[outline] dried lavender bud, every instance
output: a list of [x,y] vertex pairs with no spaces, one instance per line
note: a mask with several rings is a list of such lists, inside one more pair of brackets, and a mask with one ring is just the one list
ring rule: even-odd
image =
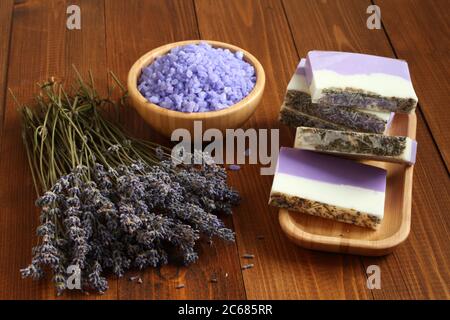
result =
[[57,197],[57,196],[54,192],[50,191],[48,191],[36,201],[36,205],[40,207],[49,206],[54,205],[56,201]]
[[243,270],[250,269],[254,267],[254,264],[248,264],[244,265],[241,269]]
[[56,291],[57,289],[57,294],[58,296],[62,294],[65,291],[66,287],[66,278],[64,275],[64,274],[63,270],[59,270],[59,273],[56,273],[53,278],[53,282],[55,283]]
[[37,280],[43,277],[44,274],[41,268],[37,265],[32,263],[28,267],[21,269],[20,270],[20,271],[22,278],[26,278],[30,277],[36,280]]
[[92,272],[88,275],[88,281],[90,286],[95,290],[102,293],[106,291],[108,288],[108,284],[107,279],[101,276],[102,269],[99,263],[95,261]]
[[244,254],[242,257],[242,258],[247,259],[254,259],[255,257],[255,255],[253,254]]

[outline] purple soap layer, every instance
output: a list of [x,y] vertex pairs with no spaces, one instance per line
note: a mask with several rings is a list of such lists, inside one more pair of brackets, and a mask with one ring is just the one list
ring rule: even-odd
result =
[[302,58],[299,63],[296,70],[296,74],[298,74],[306,77],[305,67],[306,63],[306,59],[304,58]]
[[416,160],[417,146],[417,141],[413,140],[412,142],[411,149],[410,162],[411,164],[415,164]]
[[310,86],[312,81],[313,77],[312,67],[310,62],[309,59],[306,59],[304,67],[304,73],[307,85]]
[[309,151],[283,147],[280,150],[276,171],[279,173],[340,185],[345,185],[369,189],[381,192],[385,192],[386,184],[386,170],[345,159]]
[[400,77],[406,80],[411,81],[408,65],[405,61],[401,60],[377,56],[357,53],[326,51],[309,51],[307,58],[313,71],[322,70],[329,70],[344,75],[381,73]]

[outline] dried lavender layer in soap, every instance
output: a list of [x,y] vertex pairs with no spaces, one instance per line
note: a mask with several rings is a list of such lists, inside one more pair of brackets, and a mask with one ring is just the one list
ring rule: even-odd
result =
[[331,88],[322,91],[323,96],[319,99],[318,103],[339,106],[343,106],[365,108],[369,110],[388,111],[402,113],[409,113],[415,110],[417,102],[413,99],[408,99],[393,97],[390,98],[381,96],[371,92],[367,92],[356,88],[347,88],[344,90],[336,88]]
[[320,217],[334,220],[359,226],[377,229],[381,222],[380,218],[375,216],[351,209],[342,208],[327,204],[281,193],[277,192],[272,192],[270,196],[269,203],[270,205],[304,213]]
[[329,129],[344,130],[350,130],[352,129],[329,122],[323,120],[300,112],[284,105],[281,108],[280,113],[279,120],[286,125],[295,128],[302,126],[305,127],[309,127]]
[[319,151],[334,154],[339,154],[361,158],[387,161],[392,162],[404,162],[410,164],[415,163],[415,142],[411,142],[408,137],[400,136],[389,136],[377,134],[359,133],[346,131],[326,130],[315,128],[298,127],[295,140],[295,148]]
[[360,111],[356,109],[348,107],[337,107],[312,103],[310,95],[304,92],[293,90],[288,90],[285,99],[285,103],[287,106],[306,114],[340,125],[344,126],[355,131],[363,132],[382,133],[386,131],[387,122],[373,114]]

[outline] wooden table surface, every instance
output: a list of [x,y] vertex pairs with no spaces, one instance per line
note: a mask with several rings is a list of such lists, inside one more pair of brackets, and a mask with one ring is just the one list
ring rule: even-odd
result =
[[[217,240],[213,246],[200,244],[200,260],[188,268],[171,266],[139,272],[131,272],[121,279],[111,278],[109,290],[103,295],[85,295],[68,291],[61,299],[377,299],[450,299],[450,186],[449,179],[450,157],[450,115],[448,111],[450,84],[450,54],[450,0],[135,0],[83,0],[71,1],[0,0],[0,299],[52,299],[57,297],[49,278],[40,282],[20,278],[19,269],[29,263],[32,246],[36,243],[35,231],[39,215],[34,205],[35,195],[20,136],[20,121],[11,97],[6,91],[9,86],[23,103],[31,100],[37,89],[35,83],[54,75],[61,78],[71,77],[71,63],[83,71],[92,70],[97,80],[106,91],[108,69],[113,70],[123,82],[132,63],[145,52],[169,42],[191,39],[210,39],[232,43],[253,53],[263,64],[268,78],[262,104],[245,127],[266,128],[280,128],[281,145],[292,146],[293,131],[278,124],[277,116],[287,83],[299,59],[312,49],[352,51],[400,58],[408,61],[419,100],[417,137],[419,148],[414,177],[411,232],[407,241],[387,257],[371,258],[309,251],[296,246],[287,240],[278,223],[276,209],[266,206],[273,177],[260,175],[258,165],[244,165],[240,171],[230,173],[230,183],[242,193],[243,201],[226,223],[236,231],[236,242],[229,244]],[[122,115],[127,128],[138,135],[160,141],[132,109]],[[66,25],[66,7],[77,3],[81,9],[81,30],[67,30]],[[374,3],[381,8],[382,30],[370,30],[366,27],[367,7]],[[366,286],[366,267],[374,264],[381,268],[381,290],[368,290]],[[255,268],[241,271],[241,267],[248,262],[240,257],[245,253],[255,254]],[[143,284],[131,283],[127,277],[138,274],[143,278]],[[217,274],[218,283],[209,283],[212,274]],[[178,283],[186,284],[184,289],[175,289]]]

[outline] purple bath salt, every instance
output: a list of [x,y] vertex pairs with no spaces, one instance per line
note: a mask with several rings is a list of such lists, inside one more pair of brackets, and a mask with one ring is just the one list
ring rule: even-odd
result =
[[223,109],[235,104],[246,97],[253,90],[256,80],[255,68],[245,61],[242,52],[232,52],[227,49],[215,48],[204,42],[174,48],[167,54],[158,58],[151,64],[142,70],[142,74],[138,80],[138,89],[145,98],[150,102],[171,110],[186,112],[205,112]]

